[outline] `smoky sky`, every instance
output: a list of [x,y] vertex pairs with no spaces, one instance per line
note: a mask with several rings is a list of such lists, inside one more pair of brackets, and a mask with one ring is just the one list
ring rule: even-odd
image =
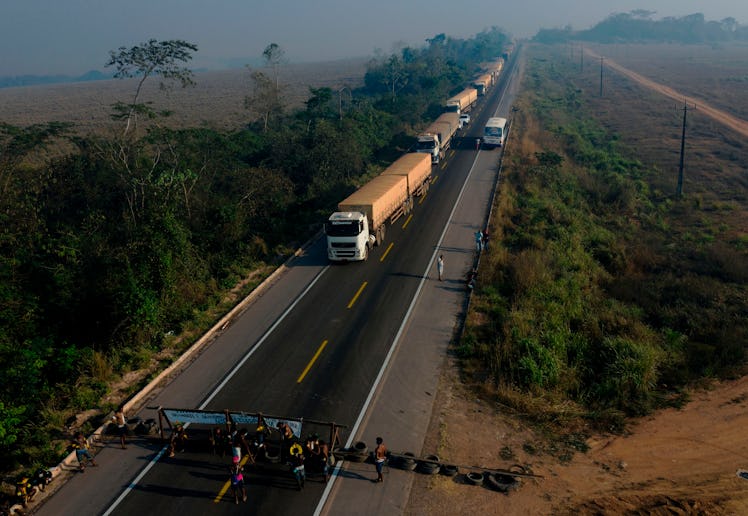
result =
[[370,56],[378,49],[386,53],[405,45],[420,46],[428,38],[440,33],[456,37],[468,37],[494,25],[517,37],[531,37],[538,29],[571,26],[575,29],[588,28],[613,13],[644,9],[656,12],[655,18],[703,13],[709,21],[733,17],[741,24],[748,24],[748,2],[735,0],[650,0],[646,2],[630,0],[467,0],[286,0],[278,1],[238,0],[0,0],[0,76],[31,74],[77,74],[93,69],[102,70],[110,51],[122,46],[131,46],[150,39],[182,39],[198,45],[199,50],[190,66],[197,68],[224,68],[230,59],[240,62],[259,58],[265,46],[273,42],[284,47],[288,61],[295,62]]

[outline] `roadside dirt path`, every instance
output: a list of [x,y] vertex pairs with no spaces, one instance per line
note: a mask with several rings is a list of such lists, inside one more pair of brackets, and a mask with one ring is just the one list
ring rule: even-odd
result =
[[[713,119],[737,132],[743,136],[748,138],[748,122],[717,109],[710,106],[702,100],[682,94],[671,88],[653,81],[622,66],[609,58],[604,58],[604,63],[608,68],[612,69],[638,83],[678,102],[684,102],[690,106],[694,106],[701,112]],[[600,59],[600,55],[586,48],[585,53],[595,59]]]
[[405,515],[450,514],[564,515],[635,514],[680,514],[723,515],[748,514],[748,481],[735,476],[738,468],[748,468],[748,376],[739,380],[714,384],[711,389],[692,394],[692,401],[681,410],[667,409],[634,423],[627,436],[601,435],[588,439],[589,451],[575,454],[568,462],[559,459],[552,443],[547,443],[515,418],[496,409],[494,404],[479,399],[459,382],[456,365],[450,364],[442,379],[424,453],[437,452],[441,459],[455,463],[505,469],[516,463],[530,466],[543,479],[525,479],[517,490],[508,495],[467,484],[462,474],[454,478],[417,475]]

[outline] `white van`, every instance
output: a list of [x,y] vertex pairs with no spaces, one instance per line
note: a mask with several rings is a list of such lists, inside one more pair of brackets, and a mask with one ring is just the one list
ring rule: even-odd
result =
[[506,125],[507,121],[505,118],[493,117],[494,118],[489,118],[484,129],[483,141],[483,145],[487,147],[499,146],[503,146],[506,133]]

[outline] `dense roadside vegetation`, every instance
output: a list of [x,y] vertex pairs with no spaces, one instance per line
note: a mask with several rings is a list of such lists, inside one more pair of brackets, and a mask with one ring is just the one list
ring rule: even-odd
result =
[[[718,165],[718,174],[700,174],[690,194],[678,199],[668,193],[676,190],[673,172],[663,173],[656,164],[671,150],[662,147],[661,129],[639,122],[659,108],[645,104],[652,100],[637,93],[634,101],[628,86],[630,109],[610,109],[625,106],[626,98],[599,99],[596,80],[580,73],[577,65],[564,58],[564,47],[530,46],[526,77],[504,160],[504,177],[491,224],[494,236],[481,268],[479,284],[466,325],[465,337],[456,351],[463,360],[467,377],[487,390],[503,404],[542,423],[562,424],[567,431],[589,421],[606,430],[623,428],[626,417],[645,414],[657,407],[681,403],[687,399],[686,388],[703,378],[724,378],[743,372],[748,335],[748,253],[743,216],[748,208],[742,163],[748,158],[748,148],[730,138],[710,144],[729,147],[728,154],[744,159]],[[716,166],[707,157],[725,154],[725,148],[700,149],[689,165],[691,170]],[[645,141],[660,154],[637,155],[634,145]],[[602,123],[632,128],[629,133],[613,134]],[[728,194],[722,186],[740,184]]]
[[[5,471],[33,463],[50,464],[59,459],[73,413],[94,409],[100,413],[110,410],[116,401],[103,402],[112,381],[128,371],[155,365],[165,348],[185,348],[228,307],[220,304],[226,292],[245,278],[252,278],[246,288],[251,288],[294,248],[317,231],[338,200],[412,144],[412,133],[440,111],[441,102],[475,75],[480,62],[500,56],[506,43],[505,35],[493,28],[464,41],[437,34],[424,48],[405,48],[395,54],[371,59],[363,87],[344,98],[329,88],[311,89],[305,109],[290,113],[283,109],[282,88],[268,71],[254,74],[254,89],[248,89],[247,106],[256,121],[228,133],[193,126],[176,130],[160,127],[157,106],[123,102],[112,107],[123,123],[121,133],[110,136],[71,136],[70,127],[55,123],[20,128],[0,123],[0,374],[0,462]],[[112,53],[112,62],[119,65],[142,49],[121,49],[121,54]],[[279,47],[270,45],[266,57],[269,65],[281,64]],[[185,42],[163,42],[187,54],[193,48]],[[159,49],[159,42],[151,41],[149,50]]]

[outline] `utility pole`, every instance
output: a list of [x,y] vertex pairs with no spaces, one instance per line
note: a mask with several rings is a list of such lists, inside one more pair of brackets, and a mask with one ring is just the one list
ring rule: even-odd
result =
[[600,97],[604,96],[603,95],[603,61],[604,59],[601,55],[600,62]]
[[683,192],[684,161],[685,149],[686,126],[687,116],[687,112],[689,108],[685,99],[684,100],[683,113],[682,132],[680,152],[679,168],[677,185],[676,194],[677,197],[681,197]]

